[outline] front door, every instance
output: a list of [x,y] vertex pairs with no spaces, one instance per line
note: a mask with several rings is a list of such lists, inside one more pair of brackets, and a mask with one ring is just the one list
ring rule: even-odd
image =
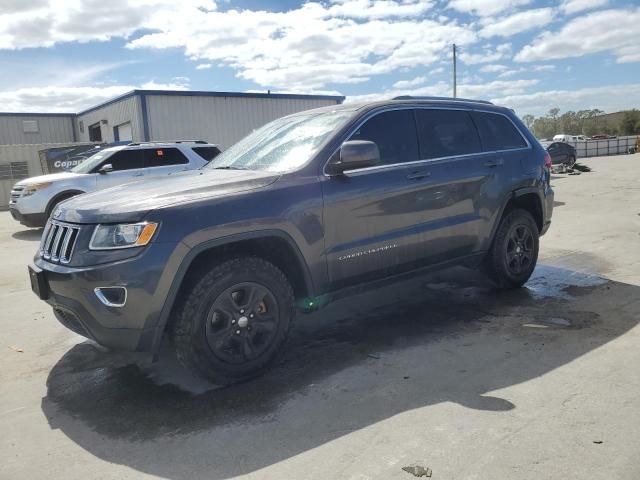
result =
[[350,140],[369,140],[378,144],[382,165],[345,172],[341,175],[326,177],[323,182],[325,238],[325,250],[327,261],[329,280],[333,289],[370,278],[385,275],[400,268],[408,261],[421,255],[420,236],[415,230],[416,216],[421,207],[421,191],[428,178],[408,178],[407,162],[415,162],[418,158],[418,148],[413,109],[403,109],[381,112],[370,118],[350,136]]
[[111,164],[113,169],[109,172],[105,173],[96,173],[98,190],[142,179],[146,171],[144,164],[144,150],[140,149],[128,149],[126,150],[120,150],[107,158],[96,168],[96,172],[103,166],[107,164]]

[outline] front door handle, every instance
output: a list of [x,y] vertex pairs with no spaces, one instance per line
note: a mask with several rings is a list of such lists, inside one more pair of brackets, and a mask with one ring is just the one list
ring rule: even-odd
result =
[[144,173],[137,173],[133,175],[135,177],[139,177],[144,175]]
[[501,166],[504,164],[504,160],[502,159],[493,159],[485,162],[484,165],[486,167],[494,167]]
[[417,171],[411,173],[407,175],[407,179],[412,180],[418,180],[430,177],[431,173],[428,171]]

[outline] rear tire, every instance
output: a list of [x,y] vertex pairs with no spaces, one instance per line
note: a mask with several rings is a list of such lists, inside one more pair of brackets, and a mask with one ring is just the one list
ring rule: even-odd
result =
[[533,217],[528,211],[521,209],[514,209],[505,214],[501,220],[487,259],[488,275],[499,288],[509,289],[521,287],[528,281],[536,266],[539,248],[539,230]]
[[216,384],[226,385],[244,381],[263,373],[276,359],[281,352],[295,317],[295,306],[292,288],[284,274],[274,265],[258,257],[236,257],[222,262],[203,275],[182,295],[173,321],[171,335],[178,360],[185,366],[200,376]]

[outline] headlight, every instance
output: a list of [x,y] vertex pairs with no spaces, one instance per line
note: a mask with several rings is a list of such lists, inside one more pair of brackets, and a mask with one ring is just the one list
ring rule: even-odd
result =
[[28,185],[23,189],[22,196],[28,196],[33,194],[37,191],[48,187],[52,184],[50,182],[46,182],[44,183],[40,183],[32,184]]
[[98,225],[95,229],[90,242],[89,248],[92,250],[102,250],[128,248],[147,245],[153,236],[159,224],[150,222],[143,222],[134,224],[102,225]]

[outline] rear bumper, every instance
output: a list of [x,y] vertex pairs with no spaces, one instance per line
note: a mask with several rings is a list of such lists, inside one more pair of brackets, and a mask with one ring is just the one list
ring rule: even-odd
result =
[[12,206],[9,209],[9,210],[13,218],[19,222],[23,225],[30,228],[39,228],[44,226],[47,220],[47,217],[45,213],[37,213],[23,214],[16,208]]

